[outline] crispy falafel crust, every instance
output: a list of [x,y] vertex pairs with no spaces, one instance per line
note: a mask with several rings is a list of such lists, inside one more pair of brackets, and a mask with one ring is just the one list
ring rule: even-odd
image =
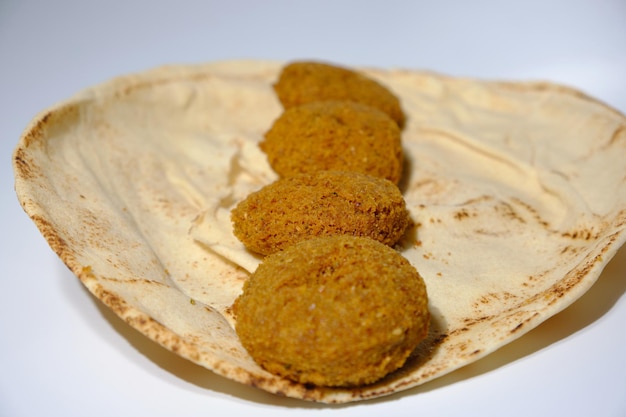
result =
[[250,250],[265,255],[281,250],[301,240],[316,236],[323,236],[343,234],[369,237],[388,245],[393,245],[400,239],[410,222],[409,213],[400,190],[388,180],[354,172],[334,171],[320,171],[312,174],[304,174],[280,179],[247,196],[231,212],[234,234]]
[[309,103],[287,109],[276,119],[260,144],[261,149],[266,153],[271,166],[282,177],[321,170],[343,170],[360,172],[385,178],[397,184],[401,177],[403,169],[403,153],[401,139],[401,132],[396,123],[384,113],[372,107],[349,101],[327,101]]
[[273,87],[280,101],[285,109],[310,102],[331,100],[356,101],[379,109],[389,115],[400,127],[404,126],[405,116],[402,110],[399,99],[387,88],[378,82],[360,73],[350,69],[326,63],[310,61],[297,61],[284,66],[278,79]]
[[323,386],[355,386],[374,382],[402,366],[415,347],[426,337],[430,318],[425,284],[418,272],[404,257],[391,248],[371,239],[348,236],[331,236],[306,240],[267,257],[245,284],[243,292],[234,304],[237,321],[236,330],[243,345],[256,362],[268,371],[299,382]]

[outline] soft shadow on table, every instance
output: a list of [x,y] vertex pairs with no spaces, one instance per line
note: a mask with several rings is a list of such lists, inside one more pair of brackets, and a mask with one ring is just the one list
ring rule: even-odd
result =
[[[535,353],[572,335],[590,325],[607,313],[626,291],[626,247],[622,247],[607,266],[598,280],[587,293],[564,311],[549,319],[519,339],[503,347],[479,361],[418,387],[386,397],[370,400],[365,403],[392,401],[430,391],[466,380],[489,372]],[[346,407],[364,403],[364,402],[332,406],[279,397],[254,388],[237,383],[217,375],[176,355],[156,344],[121,320],[98,300],[89,294],[85,288],[85,296],[90,296],[99,312],[113,329],[118,333],[135,349],[159,367],[183,381],[202,390],[207,390],[243,401],[267,405],[278,405],[283,407],[308,408]],[[69,294],[70,299],[77,295]],[[66,271],[63,275],[71,275]]]

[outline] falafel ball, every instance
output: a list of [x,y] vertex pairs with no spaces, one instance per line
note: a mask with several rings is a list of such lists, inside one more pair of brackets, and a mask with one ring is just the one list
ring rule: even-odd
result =
[[267,371],[298,382],[326,386],[356,386],[374,382],[402,366],[416,347],[427,335],[430,317],[425,283],[417,271],[406,259],[393,249],[369,238],[346,236],[333,236],[309,239],[267,257],[244,285],[243,293],[235,301],[236,331],[243,345],[255,361]]
[[400,129],[387,115],[373,108],[358,103],[345,101],[326,101],[309,103],[285,110],[275,121],[259,146],[266,153],[271,166],[282,177],[321,170],[335,170],[356,171],[385,178],[397,184],[401,178],[403,167],[403,154]]
[[400,127],[404,127],[405,119],[399,100],[387,87],[357,71],[328,63],[305,61],[297,61],[284,66],[278,79],[273,87],[280,101],[285,109],[310,102],[331,100],[354,101],[379,109],[389,115]]
[[404,198],[398,188],[388,180],[354,172],[332,171],[321,171],[311,174],[304,174],[280,179],[250,194],[231,211],[234,235],[249,249],[265,256],[283,249],[301,240],[315,236],[344,234],[369,237],[388,245],[393,245],[400,239],[410,222],[409,215]]

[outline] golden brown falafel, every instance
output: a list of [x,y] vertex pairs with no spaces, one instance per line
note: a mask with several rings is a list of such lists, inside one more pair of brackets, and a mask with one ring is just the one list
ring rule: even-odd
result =
[[280,117],[276,119],[260,145],[261,149],[267,154],[270,165],[282,177],[321,170],[336,170],[355,171],[385,178],[397,184],[402,174],[403,166],[403,155],[400,129],[387,115],[373,108],[358,103],[343,101],[311,102],[285,110]]
[[264,255],[270,254],[309,237],[325,235],[347,234],[357,236],[366,236],[388,245],[396,243],[403,234],[409,223],[409,216],[403,196],[397,187],[387,180],[354,172],[330,171],[321,171],[311,174],[304,174],[280,179],[247,196],[231,212],[234,234],[249,249]]
[[379,109],[389,115],[401,128],[404,124],[405,118],[398,99],[390,90],[374,80],[356,71],[327,63],[304,61],[290,63],[283,68],[278,80],[273,87],[285,109],[310,102],[331,100],[356,101]]
[[395,250],[371,239],[348,236],[333,236],[309,239],[267,257],[245,284],[243,292],[235,302],[236,330],[243,345],[256,362],[268,371],[299,382],[325,386],[351,386],[372,383],[402,366],[410,354],[426,335],[430,319],[425,283],[413,266]]

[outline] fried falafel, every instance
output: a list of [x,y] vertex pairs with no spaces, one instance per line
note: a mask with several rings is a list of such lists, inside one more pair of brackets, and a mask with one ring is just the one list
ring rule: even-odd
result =
[[267,255],[285,248],[301,240],[315,236],[343,234],[369,237],[389,246],[395,244],[404,233],[410,221],[404,198],[398,188],[388,180],[354,172],[334,171],[320,171],[315,173],[299,175],[280,179],[247,196],[231,212],[234,235],[249,249],[263,255]]
[[354,101],[379,109],[389,115],[400,127],[404,127],[405,119],[399,100],[389,89],[378,82],[354,70],[326,63],[307,61],[298,61],[287,64],[282,70],[278,80],[273,87],[280,101],[285,109],[310,102],[331,100]]
[[403,169],[403,154],[400,129],[387,115],[376,109],[358,103],[345,101],[326,101],[309,103],[287,109],[276,119],[259,146],[266,153],[271,166],[282,177],[321,170],[336,170],[355,171],[385,178],[397,184],[401,177]]
[[325,386],[355,386],[374,382],[402,366],[415,347],[426,337],[430,318],[426,288],[423,280],[417,271],[406,259],[393,249],[369,238],[346,236],[331,236],[308,239],[267,257],[244,285],[243,291],[234,304],[236,319],[236,330],[243,345],[257,363],[270,372],[299,382]]

